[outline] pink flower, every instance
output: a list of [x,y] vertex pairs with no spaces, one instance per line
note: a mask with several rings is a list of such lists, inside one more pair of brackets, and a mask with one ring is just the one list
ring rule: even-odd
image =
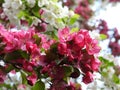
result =
[[63,55],[67,53],[67,44],[65,43],[59,43],[58,46],[58,50],[61,55]]
[[95,54],[99,53],[101,48],[98,46],[98,41],[94,39],[89,38],[87,39],[86,40],[86,48],[88,52],[88,54],[92,55]]
[[75,43],[81,48],[83,48],[85,44],[85,38],[84,34],[83,34],[79,32],[75,35],[74,39]]
[[17,90],[26,90],[26,85],[22,84],[20,84],[19,86],[18,84]]
[[67,27],[66,27],[63,29],[58,31],[58,35],[60,42],[63,42],[70,41],[72,37],[70,35],[70,29]]
[[28,83],[29,84],[32,86],[36,83],[37,79],[37,76],[34,72],[32,75],[27,77]]
[[93,81],[93,74],[92,73],[88,71],[83,77],[83,81],[86,85],[87,84]]
[[33,70],[33,66],[30,62],[24,61],[23,64],[23,70],[30,72],[34,71]]

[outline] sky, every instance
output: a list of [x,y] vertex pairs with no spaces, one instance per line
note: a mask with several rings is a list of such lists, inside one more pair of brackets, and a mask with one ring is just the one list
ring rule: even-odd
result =
[[107,10],[101,10],[99,14],[98,16],[97,14],[97,18],[101,18],[105,20],[108,24],[108,27],[111,28],[111,29],[116,27],[118,30],[120,34],[120,3],[118,4],[117,4],[114,6],[108,5],[106,9]]

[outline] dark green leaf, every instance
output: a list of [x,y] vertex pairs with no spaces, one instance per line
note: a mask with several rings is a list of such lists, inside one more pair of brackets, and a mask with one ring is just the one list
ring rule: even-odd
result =
[[45,84],[40,80],[37,82],[36,83],[32,88],[32,90],[45,90]]
[[4,58],[4,60],[8,61],[11,60],[15,60],[20,58],[29,59],[29,53],[28,55],[26,51],[19,50],[17,50],[10,53],[7,53]]
[[4,84],[0,84],[0,87],[5,87],[9,89],[11,89],[11,86],[8,84],[2,83]]
[[65,77],[67,77],[71,75],[71,72],[72,74],[74,70],[72,66],[63,66],[65,73]]
[[11,70],[16,69],[12,66],[14,65],[9,65],[5,70],[6,73],[9,73]]
[[35,42],[38,46],[40,44],[41,40],[41,38],[36,34],[32,37],[35,39]]
[[58,35],[56,34],[58,34],[57,30],[52,30],[54,31],[48,31],[44,33],[48,35],[55,40],[58,40]]
[[20,55],[19,51],[14,51],[10,53],[7,53],[4,58],[5,61],[14,60],[19,59],[21,57],[21,53]]

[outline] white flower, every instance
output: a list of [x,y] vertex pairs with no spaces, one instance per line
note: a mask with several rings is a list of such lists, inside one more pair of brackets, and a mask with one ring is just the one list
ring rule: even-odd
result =
[[41,7],[49,5],[49,0],[39,0],[38,2],[38,6]]
[[6,84],[10,84],[12,86],[15,84],[21,84],[22,82],[21,73],[20,72],[12,73],[10,72],[9,74],[8,72],[9,78],[5,80],[5,81]]
[[11,2],[11,8],[17,9],[21,7],[22,5],[22,1],[20,0],[13,0],[15,1]]
[[38,24],[39,22],[40,24],[41,20],[35,17],[33,19],[32,25],[33,25],[37,26]]
[[95,30],[91,31],[89,31],[90,36],[94,39],[100,40],[100,34]]
[[36,0],[27,0],[27,2],[29,5],[29,7],[34,7],[36,2]]

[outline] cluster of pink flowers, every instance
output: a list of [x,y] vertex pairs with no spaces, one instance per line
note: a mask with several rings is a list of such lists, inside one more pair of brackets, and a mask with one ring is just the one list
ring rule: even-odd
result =
[[114,41],[110,40],[109,46],[111,49],[113,55],[115,56],[119,56],[120,54],[120,43],[119,42],[120,38],[120,34],[119,34],[117,29],[115,27],[114,32],[114,33],[112,37],[112,38],[116,39]]
[[120,2],[120,0],[109,0],[109,2]]
[[[105,20],[100,20],[100,22],[97,28],[98,29],[100,34],[103,34],[107,36],[107,40],[108,38],[110,40],[109,45],[110,50],[111,48],[112,55],[117,56],[119,56],[120,54],[120,46],[119,42],[120,38],[120,35],[117,29],[116,28],[114,29],[109,29],[109,28]],[[109,32],[113,32],[113,34],[109,34]],[[113,41],[113,39],[114,39],[114,40]]]
[[92,72],[97,71],[100,64],[99,59],[98,61],[96,57],[93,56],[96,54],[100,51],[100,47],[97,44],[99,43],[94,39],[92,39],[89,35],[88,31],[86,30],[80,30],[80,31],[76,33],[77,32],[73,33],[70,33],[70,29],[66,27],[67,28],[63,28],[65,29],[59,31],[58,34],[60,42],[58,45],[58,50],[60,54],[68,58],[67,60],[71,62],[72,64],[73,62],[74,67],[76,67],[80,68],[83,73],[84,77],[83,78],[83,82],[85,83],[89,83],[93,80],[92,76]]
[[109,29],[107,24],[105,20],[100,20],[100,22],[97,28],[99,29],[100,33],[100,34],[104,34],[108,37],[109,37],[108,33]]
[[[34,85],[38,79],[43,77],[44,75],[48,75],[45,77],[49,77],[53,79],[49,82],[53,82],[52,83],[49,89],[50,90],[62,90],[72,88],[74,88],[70,90],[76,90],[74,83],[68,84],[64,81],[64,78],[67,77],[77,78],[80,74],[83,74],[83,82],[87,84],[88,83],[92,82],[93,78],[93,72],[98,71],[99,66],[100,62],[95,55],[100,52],[100,47],[98,46],[98,42],[94,39],[91,38],[87,30],[81,30],[78,32],[70,32],[70,30],[67,26],[63,29],[58,31],[58,40],[54,40],[49,38],[45,35],[37,32],[33,29],[32,28],[27,31],[25,31],[21,30],[16,32],[8,30],[6,30],[1,24],[0,27],[0,50],[1,48],[0,55],[2,56],[5,63],[5,67],[4,65],[5,71],[11,64],[14,68],[10,70],[10,71],[15,69],[16,68],[20,70],[21,69],[26,72],[32,73],[26,76],[29,85]],[[66,74],[66,68],[70,68],[71,66],[74,70],[69,73],[71,74]],[[2,83],[4,81],[4,80],[5,79],[0,77]],[[79,90],[82,88],[80,87],[79,86]]]
[[88,20],[92,15],[92,11],[90,7],[89,6],[89,1],[87,0],[82,0],[78,3],[80,4],[75,8],[75,13],[79,14],[81,16],[86,20]]

